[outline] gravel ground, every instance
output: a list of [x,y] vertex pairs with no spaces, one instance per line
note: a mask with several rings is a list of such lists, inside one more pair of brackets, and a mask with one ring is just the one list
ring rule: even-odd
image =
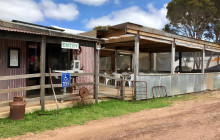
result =
[[23,139],[32,140],[79,140],[77,139],[84,140],[128,140],[139,139],[137,140],[156,139],[160,140],[167,139],[175,140],[184,139],[191,140],[199,139],[220,140],[220,91],[214,91],[212,92],[208,92],[202,95],[199,95],[199,98],[187,101],[178,101],[171,107],[162,108],[142,111],[118,117],[111,118],[107,118],[102,120],[92,121],[84,125],[61,128],[54,130],[45,131],[45,132],[37,134],[29,133],[27,135],[19,136],[11,138],[7,138],[7,140],[25,140]]

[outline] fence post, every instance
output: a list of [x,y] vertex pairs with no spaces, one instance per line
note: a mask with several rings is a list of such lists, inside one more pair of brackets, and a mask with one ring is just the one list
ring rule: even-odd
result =
[[121,100],[124,100],[124,96],[125,88],[125,81],[123,79],[121,82],[121,88],[120,92]]
[[99,65],[99,52],[96,48],[95,46],[94,51],[94,98],[96,103],[98,103],[98,79],[99,67],[98,63]]
[[46,36],[42,36],[41,46],[40,57],[40,76],[41,74],[40,83],[40,98],[41,110],[44,110],[45,108],[45,70],[46,54]]

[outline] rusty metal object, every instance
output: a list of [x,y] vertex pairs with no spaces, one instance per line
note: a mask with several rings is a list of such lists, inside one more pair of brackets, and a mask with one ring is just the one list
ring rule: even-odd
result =
[[89,90],[87,88],[83,87],[79,90],[79,93],[80,97],[84,98],[89,95]]
[[[166,88],[163,86],[155,86],[151,88],[153,89],[152,90],[153,98],[155,97],[169,97],[167,95]],[[156,96],[155,95],[156,93]],[[159,96],[158,95],[159,93]]]
[[8,103],[10,104],[10,114],[9,118],[12,120],[20,120],[24,119],[25,112],[25,108],[26,104],[23,100],[23,97],[21,96],[16,96],[13,98],[13,102]]

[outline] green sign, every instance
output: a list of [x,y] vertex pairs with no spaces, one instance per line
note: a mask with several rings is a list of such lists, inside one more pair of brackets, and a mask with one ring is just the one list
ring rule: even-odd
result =
[[79,43],[66,42],[62,42],[61,44],[61,48],[68,49],[79,49]]

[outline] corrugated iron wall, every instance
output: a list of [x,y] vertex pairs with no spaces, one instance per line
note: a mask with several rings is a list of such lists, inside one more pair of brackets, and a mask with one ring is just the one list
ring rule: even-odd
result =
[[[216,73],[218,72],[214,73],[198,74],[189,73],[189,74],[166,75],[148,75],[138,76],[138,81],[143,81],[147,82],[147,90],[148,98],[153,98],[152,91],[152,87],[155,86],[164,86],[166,89],[168,96],[170,96],[188,93],[204,91],[205,90],[215,90],[220,88],[220,73]],[[136,98],[139,99],[146,99],[146,96],[140,95],[139,96],[137,92]],[[137,83],[138,85],[136,86],[142,86],[143,88],[143,83]],[[142,89],[136,89],[139,90],[144,90]]]
[[[0,76],[6,76],[17,75],[26,74],[26,70],[27,54],[26,43],[25,41],[7,40],[0,39]],[[8,68],[8,48],[19,48],[20,50],[20,68]],[[8,80],[0,81],[0,89],[7,89],[12,88],[25,87],[26,85],[26,79],[19,79],[17,80]],[[13,97],[18,95],[25,96],[26,96],[26,92],[24,91],[19,92],[7,93],[0,94],[0,101],[3,100],[13,99]]]
[[[93,73],[94,71],[94,48],[92,47],[81,46],[82,50],[81,55],[80,53],[79,57],[81,68],[83,64],[84,65],[84,69],[83,72],[86,73]],[[94,76],[81,76],[79,79],[79,80],[81,83],[94,82]],[[91,86],[84,86],[86,87],[90,90],[93,91],[93,86],[89,85]]]

